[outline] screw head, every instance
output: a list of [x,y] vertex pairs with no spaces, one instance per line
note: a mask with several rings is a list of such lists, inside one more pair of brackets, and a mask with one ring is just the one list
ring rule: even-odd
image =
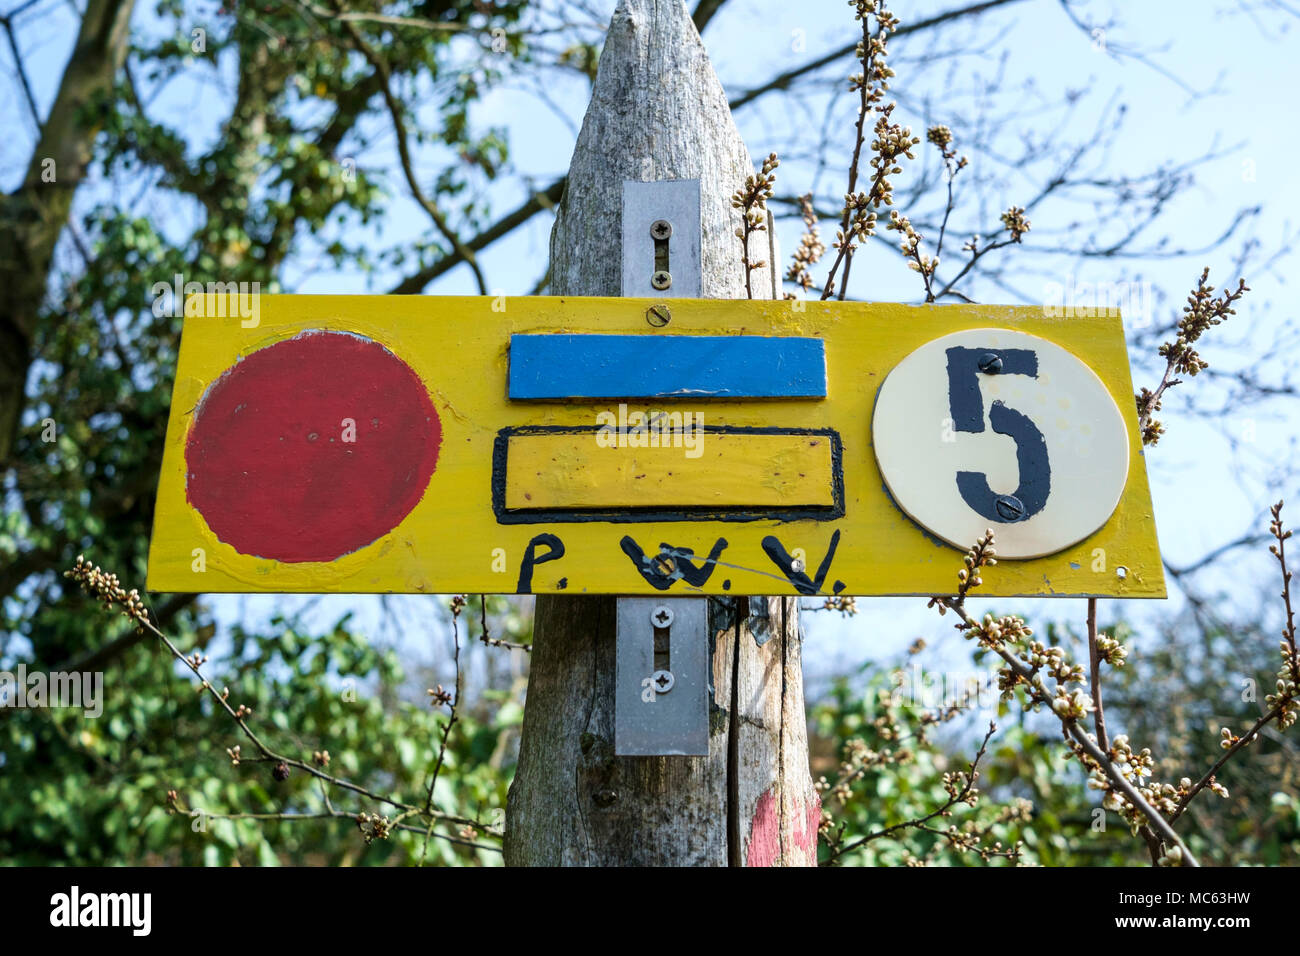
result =
[[675,560],[671,557],[660,554],[655,557],[652,561],[652,565],[655,571],[661,575],[666,576],[671,575],[675,570]]
[[618,791],[611,789],[601,789],[595,793],[593,798],[598,807],[606,807],[610,806],[618,800]]
[[661,328],[667,325],[671,319],[671,313],[669,309],[666,305],[658,304],[649,308],[646,313],[646,317],[647,321],[652,327]]
[[670,273],[666,271],[657,271],[652,275],[651,284],[655,289],[662,291],[670,288],[672,282],[672,278]]
[[675,685],[675,679],[673,675],[670,671],[661,669],[654,672],[651,676],[651,684],[654,690],[657,695],[662,695],[671,691]]
[[673,230],[671,224],[666,220],[661,219],[653,222],[650,228],[650,233],[653,238],[658,240],[662,240],[670,238]]
[[1025,516],[1025,506],[1015,495],[1000,495],[995,498],[995,507],[999,515],[1005,520],[1009,522],[1020,520]]
[[671,626],[675,617],[673,610],[669,607],[665,605],[659,605],[654,608],[650,615],[651,622],[655,627],[662,628],[667,628]]
[[996,374],[1001,371],[1003,364],[1001,356],[993,352],[982,354],[978,360],[978,367],[980,371],[989,374]]

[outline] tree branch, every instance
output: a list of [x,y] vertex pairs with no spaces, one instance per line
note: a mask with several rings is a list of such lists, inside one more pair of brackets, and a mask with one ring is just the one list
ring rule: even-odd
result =
[[461,260],[471,267],[481,295],[489,295],[489,289],[473,250],[468,247],[451,227],[444,214],[434,201],[427,196],[418,182],[412,163],[402,105],[398,102],[391,88],[391,74],[387,62],[374,51],[351,20],[341,20],[342,26],[352,39],[353,43],[375,70],[381,82],[380,90],[394,125],[400,164],[413,197],[431,218],[439,232],[445,237]]
[[[848,853],[869,842],[908,828],[928,829],[925,825],[935,818],[948,815],[949,811],[958,803],[967,802],[978,776],[977,767],[986,752],[987,746],[996,728],[996,724],[991,721],[989,727],[975,756],[969,765],[970,769],[962,787],[956,792],[950,793],[949,798],[944,804],[925,816],[890,826],[862,837],[845,846],[836,849],[821,865],[828,865]],[[940,836],[948,837],[945,832],[930,830]]]
[[1102,750],[1108,751],[1110,747],[1105,722],[1100,680],[1100,666],[1102,658],[1098,644],[1097,611],[1097,598],[1088,598],[1087,623],[1090,666],[1090,689],[1095,707],[1094,722],[1098,743]]
[[[527,201],[470,240],[464,242],[463,247],[473,253],[478,252],[502,238],[543,210],[553,208],[560,201],[567,183],[567,177],[560,177],[542,191],[533,193]],[[389,290],[389,294],[420,294],[427,285],[465,260],[458,249],[453,251],[402,280]]]
[[21,187],[0,201],[0,464],[9,460],[23,405],[32,344],[45,295],[55,248],[69,218],[73,196],[92,157],[95,140],[105,116],[97,101],[108,93],[126,54],[133,0],[88,0],[77,39],[54,101],[31,156]]
[[123,613],[143,634],[147,632],[161,642],[176,660],[186,665],[200,682],[199,690],[211,697],[216,707],[225,712],[257,750],[258,757],[241,757],[237,747],[229,751],[235,764],[246,761],[267,762],[286,768],[296,768],[326,784],[344,789],[403,811],[402,816],[417,815],[433,820],[450,822],[486,829],[481,822],[431,809],[431,803],[423,807],[408,804],[394,797],[383,795],[351,781],[333,776],[320,767],[279,753],[271,748],[247,723],[253,711],[241,704],[237,709],[230,704],[227,691],[218,691],[206,678],[201,669],[207,658],[196,652],[190,656],[183,655],[171,640],[150,619],[136,591],[125,592],[115,575],[108,574],[79,558],[76,567],[64,574],[76,581],[88,593],[109,607],[121,607]]
[[13,57],[17,74],[39,138],[43,130],[43,125],[39,111],[16,40],[12,24],[13,13],[0,16],[0,27],[3,27],[11,53]]
[[[464,249],[476,253],[502,238],[538,213],[559,203],[568,177],[560,177],[542,191],[535,193],[523,204],[472,239],[463,242]],[[856,42],[778,76],[767,83],[745,92],[730,100],[729,106],[734,112],[770,92],[787,88],[796,79],[853,53],[856,49]],[[419,294],[432,282],[466,260],[460,249],[453,248],[452,252],[400,281],[388,291],[392,294]],[[903,24],[891,36],[896,37],[918,32],[965,17],[976,15],[1023,0],[987,0],[969,6],[950,10],[911,24]],[[710,0],[701,0],[700,7]],[[719,8],[724,0],[717,0]],[[697,21],[697,30],[703,28]]]
[[[775,90],[787,89],[794,80],[847,56],[855,54],[857,46],[856,41],[783,73],[764,84],[747,91],[729,102],[734,111]],[[953,9],[911,24],[903,24],[891,35],[895,38],[921,31],[968,16],[977,15],[1021,0],[986,0],[966,7]]]
[[697,31],[702,34],[713,17],[727,0],[699,0],[692,15]]

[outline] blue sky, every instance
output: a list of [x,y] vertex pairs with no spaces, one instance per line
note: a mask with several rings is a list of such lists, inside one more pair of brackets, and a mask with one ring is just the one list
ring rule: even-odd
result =
[[[930,39],[900,38],[893,46],[901,115],[919,131],[928,122],[946,122],[962,140],[993,126],[991,156],[975,155],[967,179],[981,184],[982,203],[963,191],[953,227],[986,232],[1000,209],[1026,201],[1041,170],[1079,141],[1106,139],[1110,149],[1089,168],[1094,177],[1137,176],[1163,163],[1181,163],[1211,151],[1221,154],[1195,170],[1195,180],[1169,198],[1157,228],[1140,238],[1145,246],[1168,234],[1170,247],[1211,247],[1242,209],[1260,206],[1229,242],[1198,254],[1141,260],[1075,259],[1032,251],[1009,261],[1007,288],[980,288],[980,301],[1042,301],[1051,282],[1139,279],[1157,292],[1156,322],[1174,315],[1203,264],[1212,266],[1215,285],[1227,285],[1243,238],[1256,236],[1268,265],[1247,271],[1252,291],[1231,326],[1211,333],[1202,351],[1216,369],[1251,368],[1266,380],[1281,381],[1295,347],[1289,329],[1296,316],[1286,279],[1298,261],[1289,246],[1300,189],[1292,167],[1300,146],[1293,95],[1300,77],[1294,54],[1300,21],[1270,5],[1208,0],[1079,4],[1076,9],[1091,23],[1117,21],[1099,35],[1079,30],[1053,1],[1027,0],[986,17],[975,32],[957,25]],[[1213,422],[1179,415],[1191,394],[1211,405],[1219,391],[1211,380],[1171,391],[1163,415],[1170,433],[1147,455],[1162,546],[1169,561],[1181,566],[1250,529],[1263,529],[1266,504],[1297,491],[1277,467],[1290,457],[1298,422],[1293,398],[1228,409]],[[843,0],[789,4],[772,0],[729,0],[704,36],[719,76],[732,95],[848,41],[855,27]],[[851,141],[849,102],[810,91],[790,100],[774,98],[736,113],[752,156],[783,152],[778,192],[801,193],[816,181],[829,196],[840,190]],[[566,169],[588,94],[584,81],[572,78],[548,83],[543,93],[511,80],[479,104],[474,122],[508,130],[514,170],[544,184]],[[948,630],[921,601],[885,599],[859,603],[864,613],[846,622],[827,614],[806,614],[806,666],[811,675],[842,669],[866,658],[890,659],[916,637]],[[51,1],[20,22],[19,40],[39,102],[47,108],[71,46],[76,22],[67,5]],[[550,218],[543,215],[481,256],[491,286],[515,295],[528,291],[545,268]],[[222,117],[220,84],[206,80],[171,89],[155,106],[198,144]],[[891,251],[880,248],[855,269],[855,298],[916,302],[920,284]],[[0,183],[11,187],[28,159],[33,136],[18,86],[0,81],[0,112],[7,134],[0,143]],[[381,292],[397,275],[364,278],[328,271],[309,252],[288,271],[290,292]],[[1238,556],[1225,581],[1245,607],[1276,590],[1262,546]],[[1096,215],[1091,196],[1083,195],[1034,210],[1027,245]],[[212,599],[221,620],[256,619],[300,599],[270,596]],[[410,202],[400,200],[377,243],[387,246],[429,233],[427,218]],[[314,605],[322,621],[354,608],[364,625],[382,631],[383,607],[377,598],[341,596]],[[1068,616],[1082,623],[1083,601],[1018,603],[1031,619]],[[1047,158],[1041,167],[1019,168],[1014,159],[1026,134],[1043,140]],[[960,4],[954,0],[894,4],[905,23]],[[427,290],[431,294],[474,293],[470,273],[461,267]],[[408,622],[428,620],[427,598],[395,598],[386,604]],[[826,114],[832,151],[821,171],[809,158]],[[1136,384],[1159,378],[1153,354],[1132,355]],[[508,210],[521,199],[517,186],[489,190],[495,209]],[[385,163],[392,157],[392,140],[381,138],[359,161]],[[787,253],[798,244],[798,224],[784,221],[777,232]],[[962,667],[966,657],[943,650],[926,663]],[[1171,605],[1129,606],[1125,614],[1170,613]],[[1126,227],[1123,213],[1100,226],[1108,235]],[[0,54],[0,70],[11,76],[8,50]],[[1075,103],[1068,112],[1054,105],[1068,94]],[[1002,93],[980,92],[996,76]],[[1102,608],[1103,625],[1117,612],[1113,605]],[[613,2],[592,3],[606,18]]]

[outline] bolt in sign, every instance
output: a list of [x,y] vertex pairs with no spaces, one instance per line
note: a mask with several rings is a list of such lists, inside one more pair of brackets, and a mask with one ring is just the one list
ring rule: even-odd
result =
[[151,543],[148,586],[157,591],[881,595],[951,593],[962,553],[989,527],[1002,561],[984,580],[988,595],[1164,597],[1165,592],[1121,323],[1117,316],[1056,318],[1029,307],[531,297],[527,298],[205,295],[189,298]]

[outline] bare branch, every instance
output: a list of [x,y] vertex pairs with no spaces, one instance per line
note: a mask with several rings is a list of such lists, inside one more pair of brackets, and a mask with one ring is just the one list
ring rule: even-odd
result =
[[[561,200],[567,181],[567,177],[560,177],[543,190],[533,193],[528,200],[473,238],[462,243],[464,249],[469,250],[471,254],[482,250],[505,236],[540,212],[554,207]],[[390,290],[390,294],[420,294],[427,285],[465,260],[458,249],[454,249],[437,261],[400,281]]]
[[[986,751],[988,743],[997,729],[995,723],[991,722],[975,756],[969,765],[969,773],[961,774],[959,786],[950,787],[948,800],[929,814],[881,829],[836,849],[821,865],[829,865],[846,854],[874,840],[911,828],[930,829],[924,826],[935,818],[949,816],[952,808],[958,804],[971,802],[976,792],[974,786],[979,776],[977,768]],[[940,836],[950,838],[949,834],[944,831],[929,830]]]
[[43,125],[39,111],[17,43],[12,23],[12,17],[16,14],[0,15],[0,27],[3,27],[15,66],[16,71],[35,127],[39,136],[43,129]]
[[[730,108],[734,111],[775,90],[788,89],[795,80],[854,53],[857,47],[856,41],[793,69],[780,74],[762,85],[749,90],[730,101]],[[975,15],[1023,0],[986,0],[966,7],[953,9],[914,23],[901,25],[893,35],[899,37],[918,32],[962,18]]]
[[395,129],[400,164],[412,195],[433,221],[436,228],[447,240],[461,260],[467,264],[473,273],[481,295],[489,295],[489,289],[473,250],[468,247],[451,227],[445,215],[435,202],[426,195],[415,174],[410,153],[403,108],[392,91],[390,69],[386,61],[373,50],[352,21],[343,19],[342,24],[356,47],[375,70],[382,81],[380,89]]
[[727,0],[699,0],[693,13],[692,18],[698,31],[702,34],[710,21],[724,4]]
[[1100,680],[1100,665],[1103,657],[1098,644],[1097,613],[1097,598],[1088,598],[1087,622],[1090,664],[1090,687],[1094,705],[1094,726],[1099,746],[1107,752],[1110,748],[1105,722]]
[[110,609],[116,607],[142,632],[147,632],[160,641],[176,660],[186,665],[200,682],[199,690],[208,695],[219,709],[223,710],[257,751],[258,757],[243,757],[238,747],[229,749],[233,763],[260,762],[270,763],[287,776],[288,768],[295,768],[329,785],[350,791],[403,811],[402,816],[418,815],[427,819],[486,829],[480,822],[435,810],[429,803],[422,807],[408,804],[394,797],[379,793],[348,780],[330,775],[323,768],[328,761],[321,761],[319,766],[280,753],[272,749],[249,725],[253,710],[241,704],[236,708],[230,704],[228,689],[219,690],[207,680],[201,669],[207,658],[197,651],[189,656],[182,654],[172,641],[151,620],[136,590],[125,591],[115,575],[104,572],[80,556],[74,568],[63,573]]

